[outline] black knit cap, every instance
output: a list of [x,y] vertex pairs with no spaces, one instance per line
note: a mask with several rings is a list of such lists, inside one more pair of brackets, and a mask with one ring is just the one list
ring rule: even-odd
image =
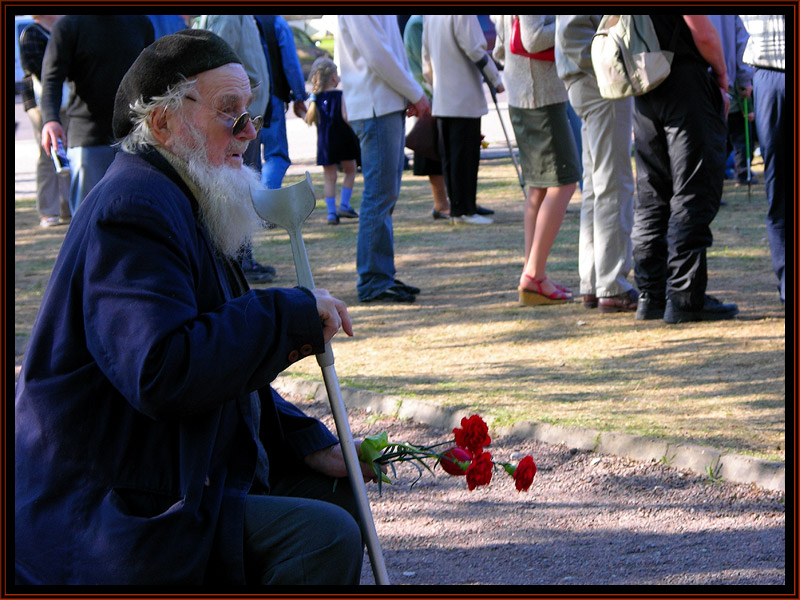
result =
[[130,106],[141,96],[147,103],[154,96],[164,95],[169,87],[178,83],[185,79],[230,63],[242,64],[240,59],[230,45],[220,37],[210,31],[201,29],[185,29],[173,34],[163,36],[144,49],[122,79],[116,95],[113,118],[113,133],[117,139],[121,139],[131,131],[132,126]]

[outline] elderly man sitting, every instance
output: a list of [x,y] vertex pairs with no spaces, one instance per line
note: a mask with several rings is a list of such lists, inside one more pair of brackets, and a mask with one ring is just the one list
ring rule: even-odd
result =
[[[278,396],[268,384],[295,359],[319,353],[340,328],[353,335],[346,306],[323,290],[291,289],[250,290],[235,258],[237,251],[259,224],[249,197],[249,185],[259,183],[260,175],[242,165],[242,154],[261,123],[246,112],[252,89],[238,57],[222,39],[205,30],[187,30],[161,38],[144,50],[123,79],[116,97],[113,129],[123,148],[103,179],[88,196],[64,239],[30,341],[15,397],[15,578],[19,584],[358,584],[363,552],[354,499],[347,480],[338,440],[321,424]],[[363,464],[365,481],[374,474]]]

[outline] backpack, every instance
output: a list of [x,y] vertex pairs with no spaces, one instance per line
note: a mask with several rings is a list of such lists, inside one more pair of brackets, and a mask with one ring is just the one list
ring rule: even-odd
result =
[[604,15],[601,20],[591,42],[591,56],[599,90],[602,97],[608,99],[616,99],[645,94],[655,88],[665,80],[670,72],[678,31],[676,26],[668,51],[661,49],[651,18],[647,15]]

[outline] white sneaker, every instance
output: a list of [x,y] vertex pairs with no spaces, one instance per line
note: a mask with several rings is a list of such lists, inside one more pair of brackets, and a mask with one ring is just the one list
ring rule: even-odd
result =
[[494,223],[492,219],[478,214],[474,214],[473,215],[453,216],[451,220],[454,225],[459,224],[486,225]]

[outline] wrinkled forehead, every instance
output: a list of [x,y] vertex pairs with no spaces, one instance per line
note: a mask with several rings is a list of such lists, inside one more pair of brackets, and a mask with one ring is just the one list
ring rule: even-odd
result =
[[246,106],[253,100],[252,88],[259,84],[252,84],[241,64],[231,63],[201,73],[196,77],[197,81],[196,88],[199,94],[208,101],[216,105],[233,106],[240,104]]

